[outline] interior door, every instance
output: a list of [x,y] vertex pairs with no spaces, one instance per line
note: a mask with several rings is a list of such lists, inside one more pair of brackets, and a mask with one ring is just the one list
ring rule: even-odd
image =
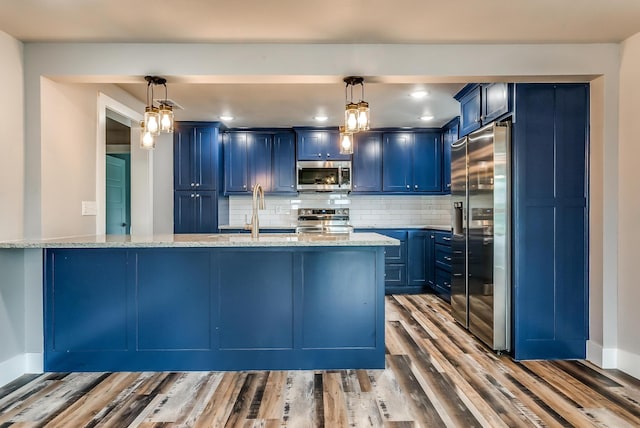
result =
[[127,234],[128,227],[127,218],[127,198],[126,161],[114,156],[106,155],[106,234],[119,234],[117,235]]

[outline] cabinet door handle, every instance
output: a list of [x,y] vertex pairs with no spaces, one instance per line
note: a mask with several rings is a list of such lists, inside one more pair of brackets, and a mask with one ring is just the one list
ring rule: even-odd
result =
[[196,194],[195,197],[198,198],[201,196],[198,194]]
[[418,185],[414,185],[414,188],[417,189],[418,189]]
[[191,194],[190,197],[193,198],[195,197],[195,194]]
[[294,185],[292,184],[289,186],[292,188],[294,188]]
[[198,187],[200,186],[200,183],[197,183],[195,184],[197,188]]
[[326,157],[327,156],[328,159],[330,157],[330,153],[327,153]]
[[195,183],[191,183],[191,187],[194,187],[195,185]]
[[409,189],[410,189],[410,185],[406,185],[406,188]]
[[451,185],[449,182],[446,187],[449,188],[451,187]]
[[444,259],[448,261],[450,261],[453,259],[451,257],[445,256]]
[[245,189],[247,189],[247,185],[243,185],[243,189],[247,190]]
[[451,241],[451,237],[448,237],[446,236],[441,238],[445,241]]
[[320,157],[321,157],[321,153],[318,153],[317,156]]

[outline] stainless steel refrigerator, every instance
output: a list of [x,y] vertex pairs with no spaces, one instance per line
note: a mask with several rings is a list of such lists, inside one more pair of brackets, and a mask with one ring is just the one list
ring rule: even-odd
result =
[[494,123],[474,132],[452,144],[451,166],[452,238],[452,269],[451,302],[454,318],[476,336],[496,351],[510,351],[511,280],[510,204],[510,125]]

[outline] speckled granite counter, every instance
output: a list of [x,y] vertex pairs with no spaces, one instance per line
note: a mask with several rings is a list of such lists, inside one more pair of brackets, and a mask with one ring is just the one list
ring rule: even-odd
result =
[[120,235],[83,236],[79,237],[39,240],[25,240],[0,242],[0,248],[151,248],[174,247],[290,247],[357,246],[392,246],[400,244],[398,240],[375,233],[354,233],[343,235],[326,235],[282,233],[270,234],[264,234],[256,239],[247,234],[191,234],[140,236]]

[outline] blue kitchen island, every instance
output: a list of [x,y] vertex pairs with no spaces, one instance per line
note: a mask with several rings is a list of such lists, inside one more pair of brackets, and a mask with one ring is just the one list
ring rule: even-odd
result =
[[127,236],[74,238],[33,243],[44,247],[44,371],[136,371],[341,369],[384,369],[384,246],[400,244],[397,240],[373,233],[354,233],[343,237],[284,234],[262,235],[257,240],[245,235],[174,235],[139,238]]

